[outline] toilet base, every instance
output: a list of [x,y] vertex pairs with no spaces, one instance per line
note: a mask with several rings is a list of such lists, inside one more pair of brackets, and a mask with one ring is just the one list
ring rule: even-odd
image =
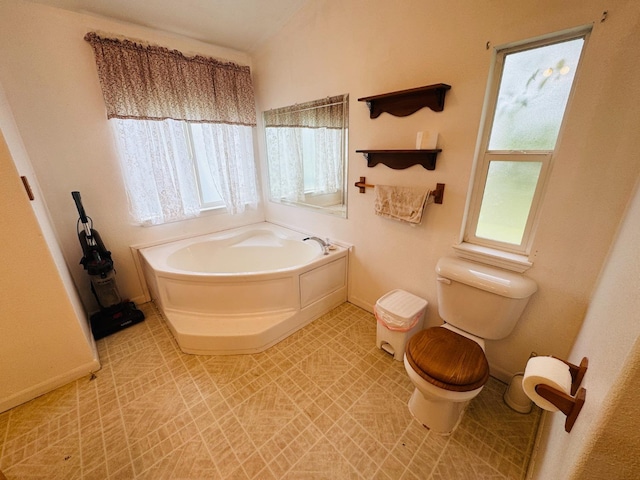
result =
[[440,434],[447,435],[453,432],[461,420],[465,409],[469,402],[436,401],[428,399],[416,388],[413,393],[408,403],[408,407],[410,412],[420,423],[434,432]]

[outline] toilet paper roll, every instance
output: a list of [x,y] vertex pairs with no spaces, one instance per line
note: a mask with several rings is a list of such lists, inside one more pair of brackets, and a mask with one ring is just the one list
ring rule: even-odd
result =
[[540,384],[544,384],[552,387],[566,394],[570,394],[571,389],[572,379],[569,366],[560,360],[552,357],[542,356],[530,358],[527,364],[522,382],[522,386],[525,393],[532,401],[541,408],[553,412],[560,410],[550,402],[542,397],[535,391],[535,387]]

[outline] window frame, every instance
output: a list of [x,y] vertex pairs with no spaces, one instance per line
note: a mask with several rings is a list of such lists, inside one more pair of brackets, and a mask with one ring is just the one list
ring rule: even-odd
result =
[[[525,258],[530,254],[540,216],[545,191],[551,172],[555,155],[561,140],[563,130],[579,76],[580,68],[592,26],[587,25],[573,29],[548,35],[534,39],[494,48],[481,124],[479,132],[474,164],[474,169],[470,184],[465,217],[461,237],[462,243],[456,249],[461,256],[486,257],[489,263],[496,264],[492,259],[499,257],[509,258],[508,262],[514,260],[527,268],[531,265]],[[582,37],[584,41],[577,64],[575,75],[563,115],[554,150],[489,150],[489,143],[494,121],[501,82],[506,57],[510,54],[564,42]],[[489,169],[492,161],[538,162],[542,164],[520,245],[479,237],[476,232]]]
[[[518,254],[529,254],[533,239],[534,223],[538,217],[538,211],[542,201],[544,188],[547,181],[552,159],[553,151],[546,150],[535,153],[525,153],[525,151],[487,151],[483,158],[483,167],[477,176],[475,188],[478,193],[473,197],[464,240],[466,242]],[[540,163],[541,167],[522,237],[522,242],[518,245],[482,237],[476,235],[480,212],[490,166],[492,161],[529,162]]]

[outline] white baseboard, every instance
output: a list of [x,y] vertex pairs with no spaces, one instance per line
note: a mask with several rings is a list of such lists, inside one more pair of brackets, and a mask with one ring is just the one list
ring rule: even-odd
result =
[[21,391],[6,398],[0,399],[0,413],[27,402],[52,391],[58,388],[74,381],[100,369],[100,361],[96,358],[90,362],[62,374]]
[[373,313],[373,305],[356,297],[352,296],[349,296],[347,300],[350,303],[371,313]]
[[514,374],[503,369],[490,364],[490,372],[491,376],[507,384],[509,384]]

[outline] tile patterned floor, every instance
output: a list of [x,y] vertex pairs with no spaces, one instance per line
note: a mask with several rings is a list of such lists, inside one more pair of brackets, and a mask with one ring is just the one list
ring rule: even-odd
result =
[[197,356],[181,354],[153,303],[142,305],[147,321],[97,342],[103,367],[93,378],[81,379],[0,415],[0,468],[9,480],[20,479],[332,479],[434,479],[523,479],[541,412],[536,408],[528,416],[511,411],[501,400],[506,386],[492,378],[478,397],[472,401],[459,428],[448,438],[433,434],[413,420],[406,406],[412,388],[402,364],[375,347],[376,329],[374,316],[352,305],[343,304],[264,353],[238,356]]

